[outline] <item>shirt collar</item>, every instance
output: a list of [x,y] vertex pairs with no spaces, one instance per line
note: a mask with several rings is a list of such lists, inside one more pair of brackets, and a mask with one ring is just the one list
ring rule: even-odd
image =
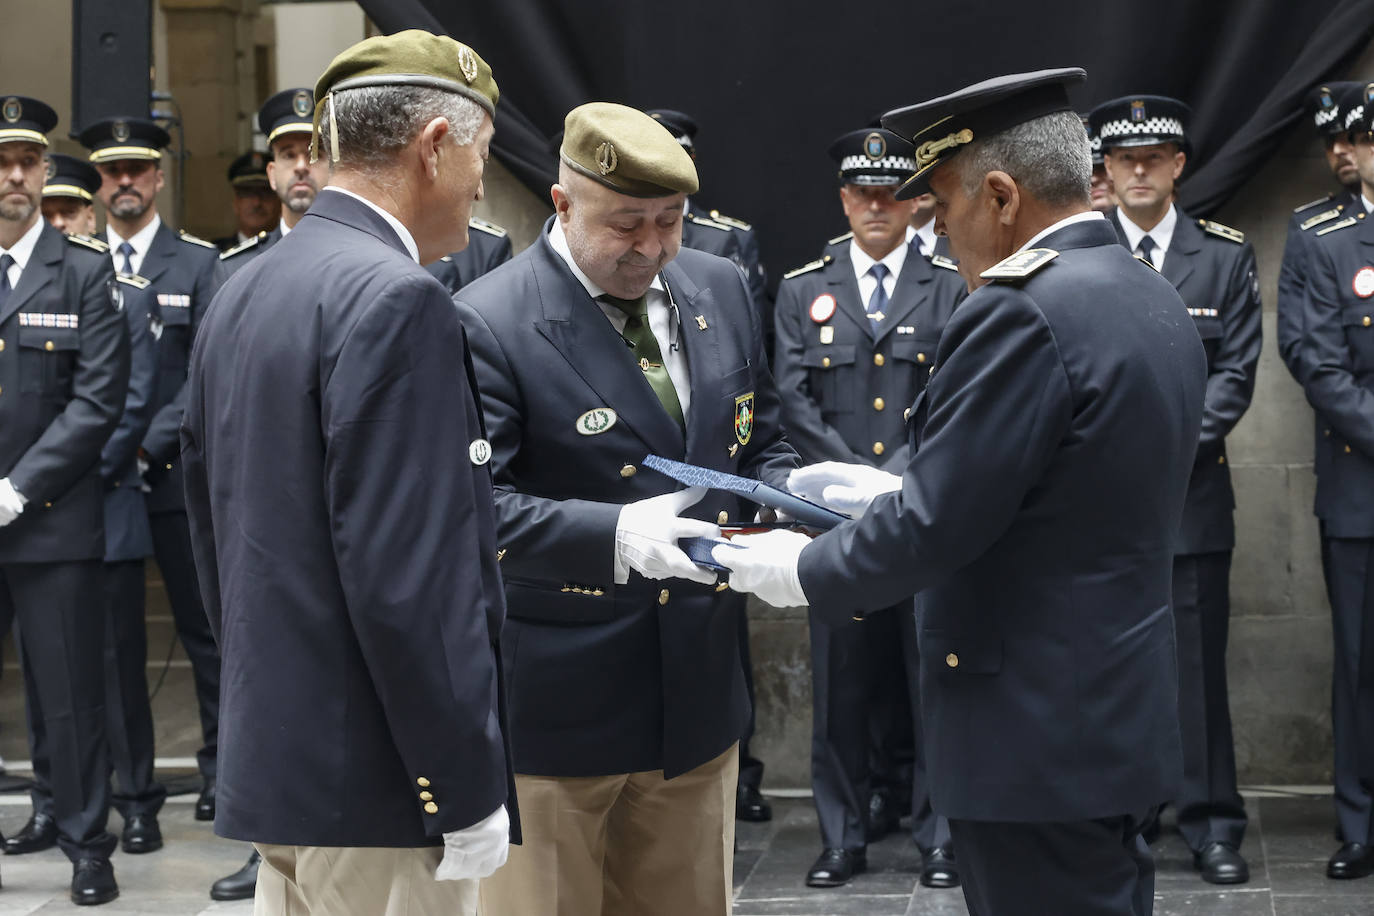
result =
[[[573,257],[559,219],[555,215],[548,236],[549,245],[567,265],[575,277],[594,301],[606,293],[579,268]],[[655,274],[649,289],[662,290],[661,274]]]
[[292,231],[291,227],[286,224],[283,219],[279,224],[278,228],[281,237],[283,237],[291,231]]
[[[1158,224],[1148,232],[1158,251],[1167,252],[1178,221],[1177,208],[1172,204]],[[1131,251],[1138,249],[1146,231],[1131,220],[1124,211],[1118,210],[1121,217],[1120,221]]]
[[1017,250],[1022,251],[1035,247],[1038,242],[1061,229],[1074,224],[1091,221],[1104,218],[1102,214],[1096,211],[1088,210],[1062,219],[1044,229],[1035,235]]
[[1361,194],[1361,202],[1367,214],[1370,213],[1374,213],[1374,203],[1367,197]]
[[19,238],[13,247],[7,250],[0,249],[0,254],[9,254],[22,273],[31,257],[46,220],[40,214],[34,225]]
[[106,228],[107,241],[110,246],[112,255],[117,254],[119,245],[125,241],[129,242],[134,249],[135,253],[141,257],[146,255],[161,224],[160,215],[155,212],[152,220],[145,226],[128,239],[121,237],[108,223]]
[[320,192],[333,191],[346,195],[362,203],[380,215],[396,233],[412,259],[418,264],[420,259],[417,245],[411,233],[399,219],[378,205],[364,197],[354,192],[341,187],[331,185],[325,188]]
[[[899,275],[909,250],[909,235],[907,240],[897,246],[880,260],[894,278]],[[862,251],[855,240],[851,239],[849,247],[856,278],[861,278],[868,273],[872,266],[878,262]]]
[[932,218],[920,227],[914,230],[914,234],[920,238],[923,252],[928,259],[931,256],[937,243],[937,238],[934,228],[934,219]]

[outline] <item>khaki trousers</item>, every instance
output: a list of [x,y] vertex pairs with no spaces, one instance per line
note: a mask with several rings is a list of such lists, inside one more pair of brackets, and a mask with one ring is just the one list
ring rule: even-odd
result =
[[727,916],[731,910],[733,887],[734,804],[738,766],[738,744],[719,757],[669,781],[660,770],[602,777],[568,778],[516,775],[524,845],[512,846],[507,864],[480,883],[480,915],[485,916]]
[[447,916],[475,916],[477,881],[436,881],[433,874],[442,857],[443,847],[397,848],[371,847],[319,847],[254,844],[262,857],[255,894],[254,916]]

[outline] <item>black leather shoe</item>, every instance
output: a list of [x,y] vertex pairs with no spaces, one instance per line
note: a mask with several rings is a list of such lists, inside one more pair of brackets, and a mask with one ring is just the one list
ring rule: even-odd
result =
[[766,822],[772,819],[772,811],[770,805],[757,788],[746,785],[739,785],[737,791],[736,819],[751,822]]
[[1204,881],[1214,884],[1238,884],[1248,882],[1250,877],[1247,863],[1235,848],[1220,842],[1212,842],[1199,852],[1194,853],[1194,866],[1199,870]]
[[50,815],[35,813],[18,833],[6,838],[4,842],[4,854],[9,855],[17,855],[41,851],[53,847],[56,843],[58,830],[55,821]]
[[869,843],[875,842],[889,833],[898,829],[900,820],[900,814],[895,808],[889,796],[882,792],[875,792],[870,796],[866,822],[866,836]]
[[82,858],[74,864],[70,895],[72,902],[78,905],[97,905],[112,901],[120,895],[112,866],[108,858]]
[[846,885],[852,877],[867,870],[866,854],[864,850],[851,851],[840,849],[825,849],[808,872],[805,885],[812,887],[836,887]]
[[936,847],[923,854],[923,863],[920,884],[932,888],[953,888],[959,886],[959,878],[956,861],[952,850],[944,847]]
[[256,849],[250,856],[245,866],[238,871],[214,882],[210,890],[210,898],[219,901],[250,899],[254,898],[257,876],[261,859]]
[[215,817],[216,805],[216,786],[214,780],[207,780],[196,802],[194,816],[197,821],[213,821]]
[[121,839],[121,845],[124,853],[135,854],[150,853],[163,847],[163,841],[156,815],[151,814],[135,814],[126,819]]
[[1333,879],[1355,879],[1367,876],[1374,872],[1374,847],[1358,843],[1348,842],[1341,846],[1328,861],[1327,876]]

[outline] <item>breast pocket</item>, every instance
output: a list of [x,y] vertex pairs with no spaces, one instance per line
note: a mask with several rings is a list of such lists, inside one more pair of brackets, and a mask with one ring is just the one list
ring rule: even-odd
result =
[[174,380],[178,386],[185,377],[189,359],[191,314],[188,307],[169,307],[164,305],[160,307],[160,313],[162,329],[159,344],[159,358],[160,374],[162,378]]
[[20,327],[18,338],[21,366],[21,392],[57,398],[70,396],[73,376],[80,350],[80,331],[75,329]]
[[912,398],[925,388],[935,361],[935,353],[938,340],[929,338],[896,339],[892,343],[892,355],[900,377],[896,382],[903,390],[893,392],[893,397],[905,400]]
[[1342,312],[1342,322],[1355,373],[1361,377],[1374,373],[1374,307],[1366,306],[1346,307]]
[[811,392],[821,406],[822,411],[830,413],[851,413],[854,409],[852,399],[842,396],[852,385],[855,360],[855,346],[850,344],[810,347],[802,353],[802,366],[807,369]]

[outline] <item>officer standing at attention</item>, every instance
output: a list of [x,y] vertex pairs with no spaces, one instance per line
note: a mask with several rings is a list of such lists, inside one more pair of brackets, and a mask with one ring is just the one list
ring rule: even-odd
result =
[[[882,128],[847,132],[828,148],[838,167],[840,202],[852,228],[851,239],[826,257],[786,275],[779,288],[776,312],[777,349],[773,362],[788,438],[805,462],[851,461],[900,473],[910,459],[904,409],[926,385],[941,332],[965,290],[953,262],[943,257],[929,263],[907,239],[916,202],[893,197],[898,186],[917,169],[912,144]],[[810,616],[813,687],[812,785],[824,850],[805,878],[810,887],[839,886],[866,869],[866,842],[880,838],[867,833],[870,804],[870,710],[883,703],[880,688],[897,683],[912,699],[901,707],[919,712],[919,663],[912,603],[907,599],[864,622],[833,623],[814,607]],[[913,835],[925,861],[921,881],[927,886],[951,887],[958,884],[946,822],[932,813],[920,759],[919,722],[910,727],[917,740],[911,800]],[[883,678],[888,667],[896,667],[896,678]]]
[[[1345,122],[1349,110],[1362,104],[1363,82],[1332,82],[1314,88],[1305,99],[1305,106],[1324,145],[1325,159],[1337,184],[1336,189],[1295,209],[1290,219],[1278,281],[1276,320],[1276,334],[1280,356],[1297,382],[1304,385],[1306,371],[1300,360],[1304,336],[1301,320],[1305,304],[1306,276],[1305,240],[1324,227],[1346,215],[1347,211],[1359,213],[1354,206],[1360,198],[1360,180]],[[1325,449],[1322,419],[1317,417],[1316,455],[1323,456]]]
[[1253,248],[1239,231],[1211,221],[1190,219],[1173,202],[1177,179],[1184,167],[1189,108],[1177,99],[1136,94],[1107,102],[1091,112],[1092,129],[1100,138],[1119,205],[1110,215],[1123,244],[1164,274],[1187,305],[1207,353],[1208,364],[1202,428],[1174,558],[1173,605],[1179,668],[1179,717],[1184,753],[1183,784],[1175,800],[1179,830],[1194,854],[1194,865],[1208,883],[1229,884],[1248,882],[1248,866],[1239,851],[1248,819],[1237,787],[1225,661],[1229,618],[1229,574],[1235,538],[1233,516],[1234,501],[1224,440],[1250,405],[1261,346],[1261,309]]
[[[124,818],[122,849],[131,854],[155,851],[163,844],[156,816],[167,792],[154,778],[153,722],[146,680],[146,636],[142,611],[145,587],[142,561],[154,551],[136,460],[137,450],[152,418],[158,374],[157,355],[158,307],[148,282],[141,277],[118,275],[118,295],[129,330],[130,373],[123,415],[101,452],[100,467],[104,487],[105,587],[107,637],[104,644],[107,724],[110,757],[116,780],[113,803]],[[52,790],[52,762],[46,728],[36,702],[28,704],[27,720],[34,776],[31,794],[35,809],[23,829],[5,840],[6,854],[20,854],[48,849],[58,841]],[[81,227],[94,227],[93,199],[102,181],[97,171],[83,160],[53,154],[49,178],[44,186],[43,209],[50,225],[69,234],[81,234]],[[24,666],[26,690],[30,698],[39,695],[31,666]],[[116,650],[127,646],[138,663],[121,665]],[[137,608],[137,615],[119,617],[121,608]]]
[[215,239],[214,244],[222,253],[276,227],[281,217],[281,202],[270,185],[267,173],[267,158],[261,151],[253,150],[240,155],[228,166],[227,177],[232,189],[236,229],[235,234]]
[[1368,733],[1374,718],[1369,671],[1374,670],[1374,591],[1370,587],[1374,571],[1374,375],[1374,219],[1368,215],[1374,211],[1374,82],[1359,87],[1345,116],[1362,193],[1340,219],[1304,232],[1306,283],[1302,346],[1297,357],[1306,372],[1304,391],[1323,424],[1322,440],[1329,444],[1328,458],[1318,461],[1315,511],[1320,523],[1328,594],[1332,612],[1334,652],[1332,722],[1335,744],[1334,777],[1336,815],[1341,845],[1328,861],[1327,876],[1338,879],[1361,878],[1374,872],[1374,841],[1369,786],[1374,774],[1374,751]]
[[[218,252],[212,244],[183,232],[174,232],[159,219],[154,198],[165,182],[160,162],[169,135],[150,120],[118,118],[96,122],[79,135],[103,181],[99,196],[107,214],[106,237],[116,272],[144,276],[155,290],[163,327],[159,343],[159,377],[154,417],[138,452],[149,491],[146,498],[156,558],[163,578],[178,633],[192,666],[204,744],[196,756],[203,783],[195,809],[196,820],[211,820],[214,816],[220,668],[219,656],[200,597],[186,517],[178,435],[186,394],[186,374],[191,346],[204,312],[219,285]],[[122,663],[144,665],[130,649],[116,651]],[[137,609],[123,609],[119,616],[132,619]],[[138,629],[131,623],[120,632]]]
[[446,290],[418,264],[462,246],[471,201],[480,199],[498,89],[488,66],[469,46],[421,30],[364,40],[335,57],[316,85],[317,153],[330,161],[331,182],[288,236],[227,281],[195,347],[182,443],[198,567],[225,661],[223,785],[215,831],[256,843],[261,856],[255,914],[475,914],[478,879],[503,863],[516,817],[506,735],[499,637],[504,612],[486,440],[463,330]]
[[643,112],[613,103],[589,103],[567,114],[558,183],[551,190],[555,213],[533,246],[454,297],[471,341],[490,439],[509,619],[505,631],[517,783],[525,838],[504,868],[482,883],[482,911],[494,914],[707,916],[731,911],[738,744],[749,714],[737,634],[744,603],[679,549],[678,538],[718,535],[718,525],[752,521],[755,511],[730,494],[685,489],[639,464],[649,453],[780,484],[798,459],[782,438],[778,400],[742,273],[728,260],[680,247],[684,200],[699,187],[694,165],[669,132]]
[[0,603],[11,606],[18,622],[20,658],[32,687],[27,699],[45,726],[49,760],[60,762],[49,777],[58,844],[73,864],[71,899],[78,905],[107,903],[119,894],[109,857],[117,841],[105,830],[110,802],[103,653],[106,630],[101,560],[105,552],[101,448],[120,421],[129,379],[129,343],[117,285],[103,244],[85,237],[65,236],[41,219],[40,201],[48,164],[46,135],[58,121],[50,106],[30,98],[0,95]]
[[1089,208],[1091,161],[1080,118],[1071,110],[1066,87],[1086,77],[1079,68],[1000,77],[884,116],[885,127],[915,142],[918,170],[899,196],[934,191],[937,221],[972,291],[953,313],[940,339],[934,372],[911,412],[912,457],[900,478],[864,465],[824,463],[791,474],[793,492],[867,512],[813,539],[787,530],[735,538],[744,549],[715,547],[714,558],[733,569],[729,583],[777,606],[813,605],[840,622],[918,596],[924,730],[934,809],[948,818],[970,913],[1151,913],[1154,863],[1139,833],[1157,805],[1174,796],[1181,767],[1170,587],[1173,553],[1203,414],[1207,356],[1185,306],[1168,282],[1122,249],[1111,224]]
[[279,222],[221,254],[220,261],[226,277],[269,248],[293,228],[313,203],[320,190],[328,181],[328,166],[324,160],[311,161],[310,150],[314,96],[309,88],[293,88],[277,93],[264,102],[257,115],[259,130],[267,136],[268,156],[265,175],[281,205]]

